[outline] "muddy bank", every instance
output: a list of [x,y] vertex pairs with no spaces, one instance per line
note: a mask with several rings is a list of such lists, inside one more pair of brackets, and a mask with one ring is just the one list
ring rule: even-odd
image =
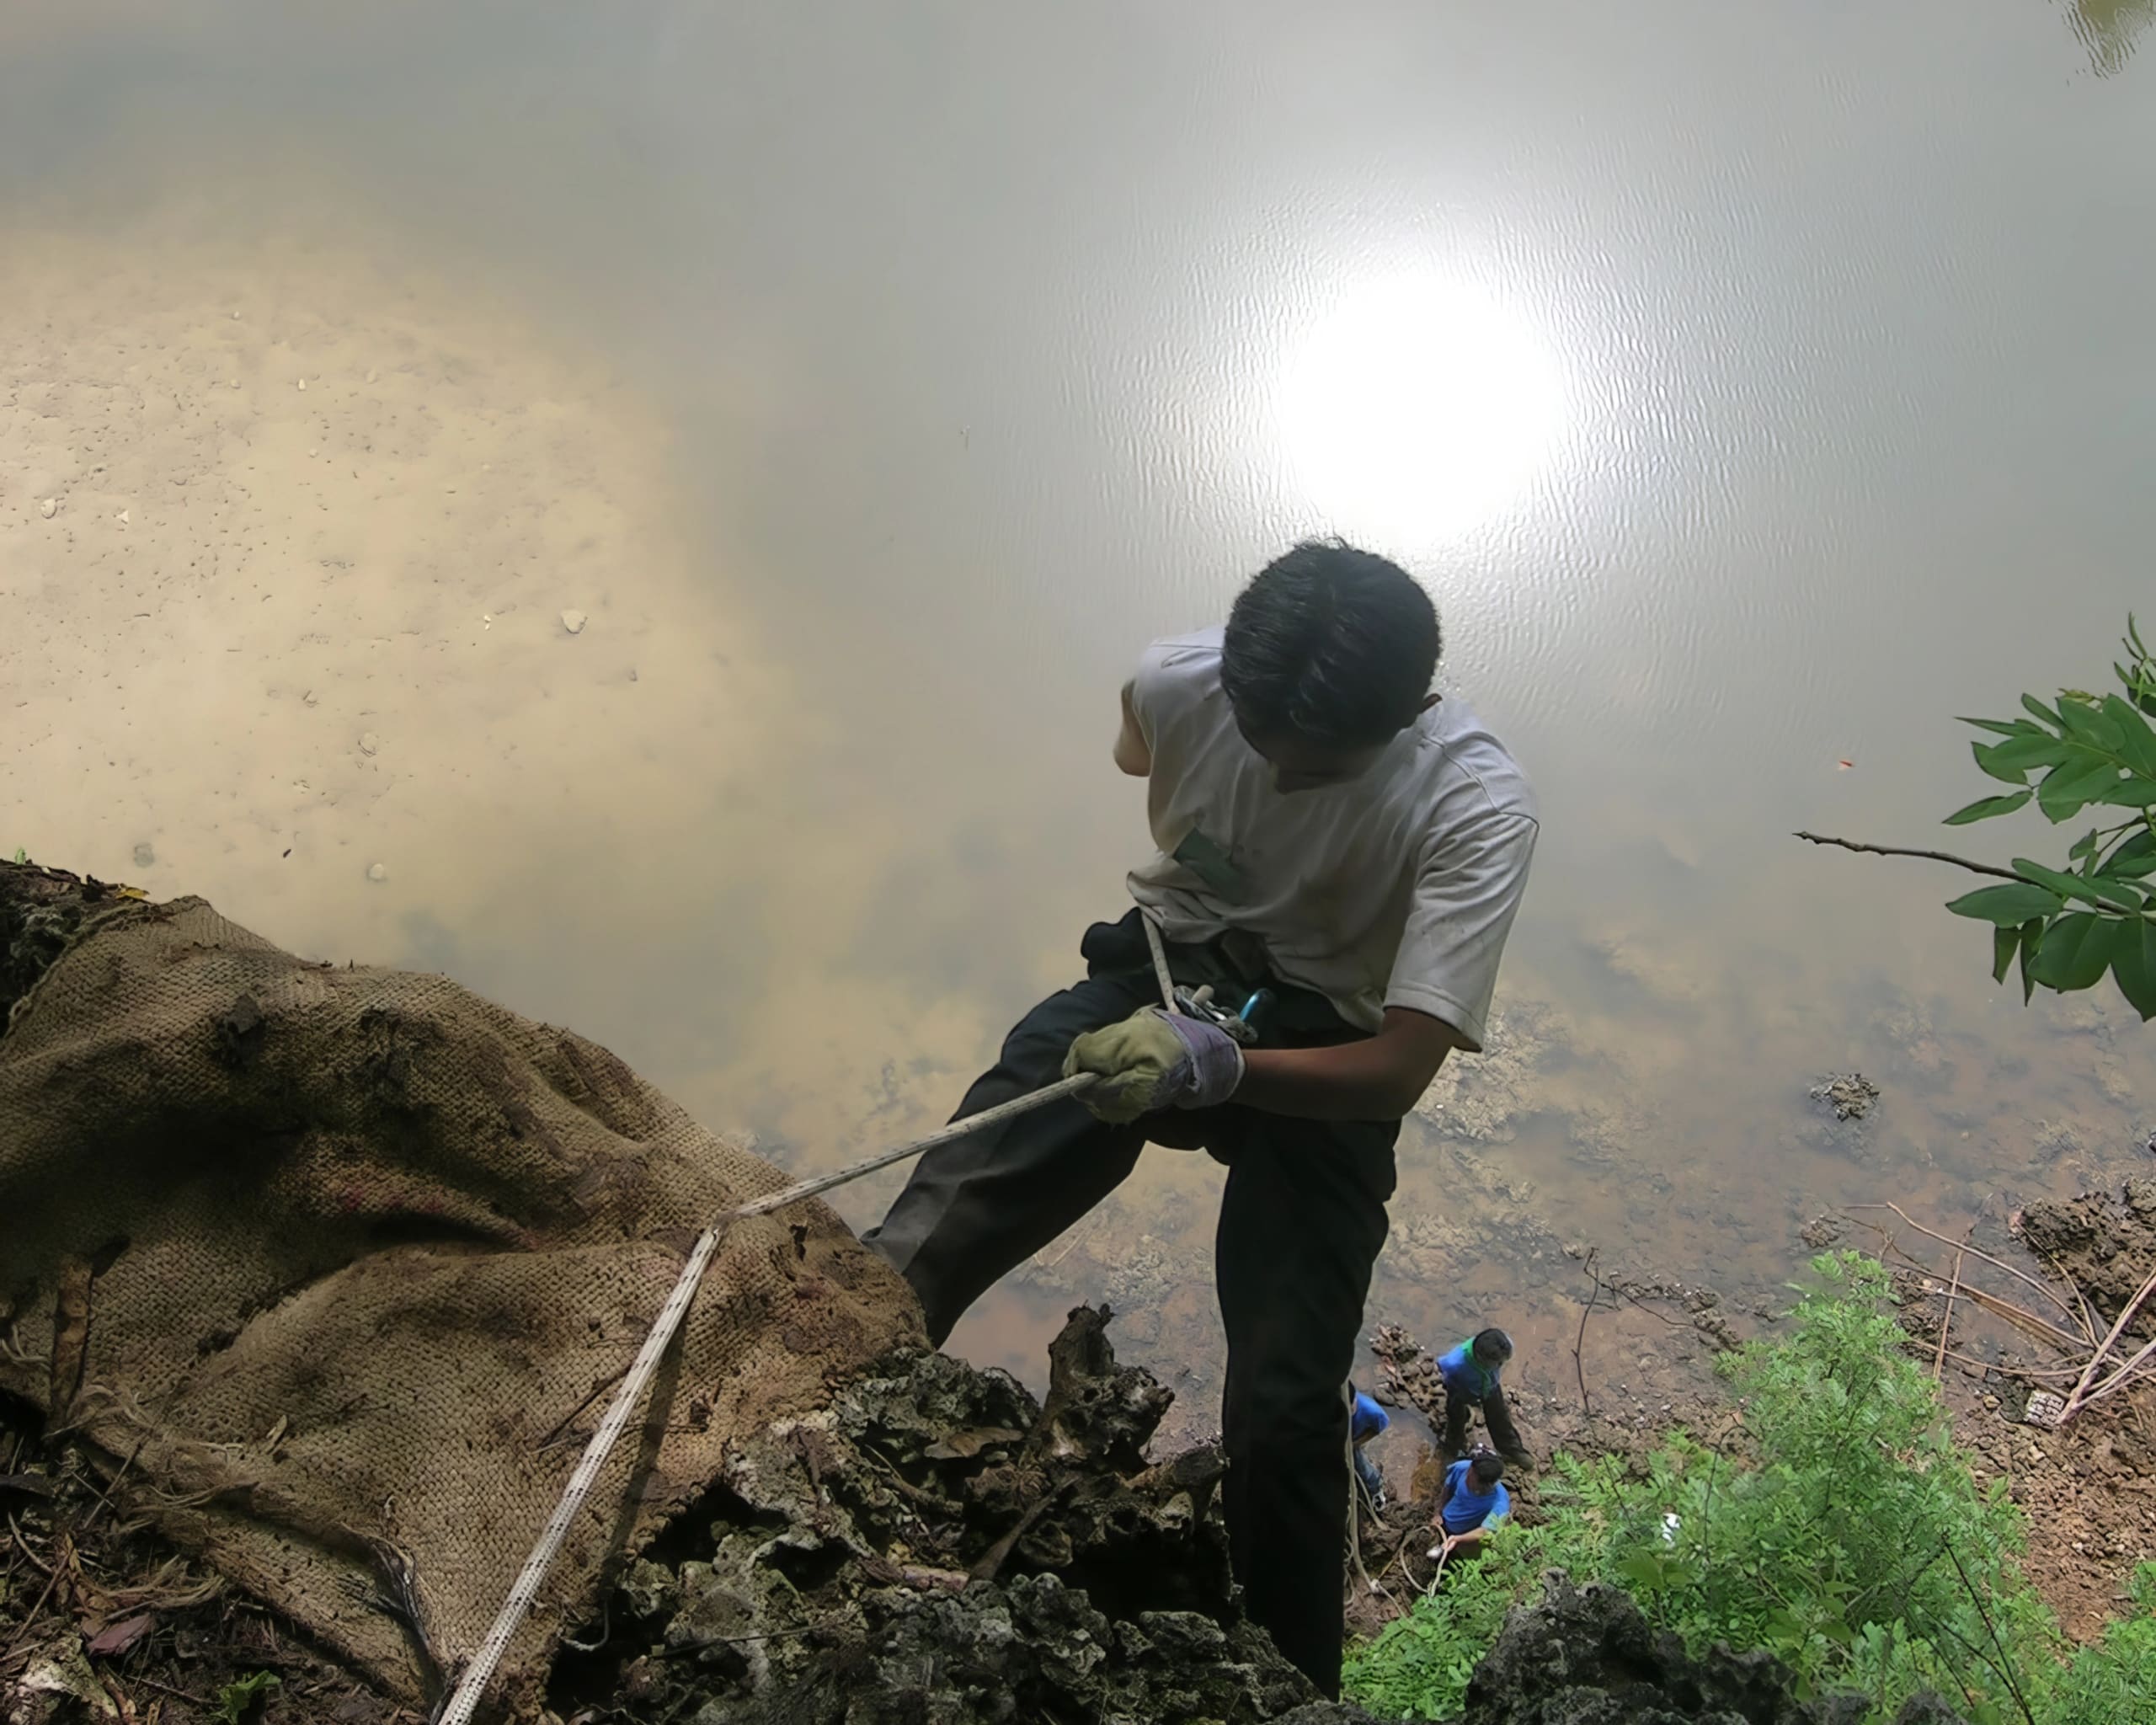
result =
[[[2094,1640],[2126,1599],[2126,1583],[2137,1563],[2156,1559],[2156,1380],[2144,1374],[2055,1430],[2027,1421],[2031,1380],[2012,1374],[1955,1397],[1957,1434],[1978,1451],[1987,1469],[2004,1481],[2031,1519],[2029,1573],[2076,1640]],[[2102,1330],[2109,1331],[2156,1270],[2156,1179],[2128,1180],[2119,1193],[2096,1192],[2028,1204],[2015,1229],[2037,1263],[2067,1279],[2085,1300]],[[2121,1328],[2114,1354],[2130,1359],[2156,1336],[2156,1316],[2145,1305]],[[2036,1366],[2025,1348],[2008,1347],[2002,1354],[2011,1364]],[[2068,1381],[2047,1376],[2041,1383],[2056,1392]]]

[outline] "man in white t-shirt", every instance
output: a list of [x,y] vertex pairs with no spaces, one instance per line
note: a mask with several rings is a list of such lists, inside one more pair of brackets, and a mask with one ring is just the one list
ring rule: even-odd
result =
[[[1093,1092],[925,1156],[880,1227],[866,1236],[915,1287],[938,1344],[981,1292],[1085,1215],[1129,1175],[1145,1143],[1204,1149],[1228,1167],[1216,1241],[1216,1284],[1230,1351],[1222,1416],[1230,1558],[1251,1616],[1327,1696],[1337,1695],[1342,1625],[1341,1559],[1349,1502],[1347,1383],[1374,1263],[1386,1234],[1397,1128],[1453,1049],[1479,1052],[1502,951],[1524,890],[1538,828],[1534,797],[1508,753],[1460,702],[1431,692],[1441,641],[1434,607],[1419,585],[1391,562],[1335,541],[1299,544],[1263,570],[1237,599],[1225,628],[1155,643],[1124,692],[1115,764],[1149,782],[1149,820],[1159,854],[1129,878],[1139,909],[1085,936],[1088,977],[1028,1012],[958,1111],[962,1119],[1079,1070],[1103,1075]],[[1141,916],[1156,921],[1174,979],[1238,1005],[1262,986],[1275,995],[1247,1051],[1214,1024],[1162,1010]]]

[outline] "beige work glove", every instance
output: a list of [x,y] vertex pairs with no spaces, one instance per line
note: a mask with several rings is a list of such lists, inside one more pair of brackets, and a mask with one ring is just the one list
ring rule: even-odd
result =
[[1080,1098],[1096,1117],[1110,1124],[1128,1124],[1143,1115],[1171,1106],[1189,1108],[1212,1107],[1228,1101],[1241,1081],[1245,1064],[1240,1046],[1225,1031],[1204,1021],[1149,1007],[1123,1021],[1080,1036],[1074,1041],[1063,1067],[1065,1078],[1084,1072],[1101,1073],[1103,1079]]

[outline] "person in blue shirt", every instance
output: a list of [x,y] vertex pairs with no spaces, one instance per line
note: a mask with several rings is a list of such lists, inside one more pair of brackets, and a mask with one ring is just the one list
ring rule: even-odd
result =
[[1532,1466],[1532,1459],[1514,1427],[1499,1379],[1502,1369],[1513,1355],[1512,1340],[1503,1330],[1492,1327],[1484,1329],[1438,1358],[1437,1365],[1446,1391],[1446,1423],[1442,1454],[1449,1464],[1465,1452],[1471,1414],[1479,1407],[1500,1455],[1521,1466]]
[[1381,1474],[1365,1451],[1364,1445],[1389,1428],[1390,1418],[1375,1400],[1349,1385],[1353,1404],[1350,1433],[1355,1474],[1373,1513],[1384,1510],[1385,1498]]
[[1505,1464],[1486,1450],[1471,1457],[1464,1457],[1445,1470],[1445,1482],[1438,1493],[1438,1512],[1429,1524],[1445,1535],[1438,1551],[1448,1557],[1470,1556],[1482,1543],[1482,1535],[1512,1513],[1513,1494],[1505,1489]]

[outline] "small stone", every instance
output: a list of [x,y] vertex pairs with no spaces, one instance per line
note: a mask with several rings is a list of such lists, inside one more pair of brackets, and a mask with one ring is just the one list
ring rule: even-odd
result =
[[358,745],[363,756],[373,756],[378,752],[379,739],[376,733],[368,732],[361,734],[359,740]]
[[40,513],[45,519],[51,519],[56,512],[57,502],[56,498],[48,497],[40,503]]
[[315,692],[310,689],[304,693],[302,697],[304,704],[311,708],[318,704],[318,698]]
[[371,882],[380,883],[387,880],[387,875],[386,866],[379,861],[370,866],[366,872],[367,878]]
[[371,383],[382,374],[374,369],[373,366],[368,366],[367,370],[367,382]]
[[567,632],[573,635],[580,633],[585,626],[587,620],[585,614],[574,609],[563,611],[560,616],[561,622]]
[[231,316],[233,321],[239,321],[241,318],[240,311],[235,310],[232,312]]
[[134,845],[132,854],[136,866],[147,868],[154,865],[156,859],[152,845],[145,840]]
[[302,377],[298,380],[297,386],[298,389],[303,392],[307,387],[306,378]]

